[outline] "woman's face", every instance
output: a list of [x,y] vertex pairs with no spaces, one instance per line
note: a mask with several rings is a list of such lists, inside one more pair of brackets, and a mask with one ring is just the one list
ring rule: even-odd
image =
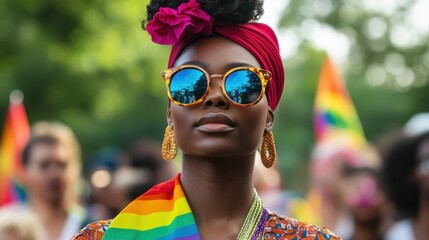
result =
[[[252,154],[257,150],[267,123],[273,121],[273,114],[269,109],[266,95],[255,105],[248,107],[243,107],[233,104],[222,93],[222,79],[218,77],[210,77],[211,90],[203,102],[190,106],[178,106],[171,102],[168,112],[168,121],[173,125],[176,141],[184,154],[203,157],[230,157],[243,156]],[[261,67],[253,55],[240,45],[223,37],[210,37],[199,39],[186,48],[176,61],[175,66],[187,64],[197,65],[203,68],[210,74],[224,74],[233,67],[244,66]]]
[[429,199],[429,139],[424,139],[419,145],[417,153],[418,165],[417,169],[417,173],[419,184],[421,188],[425,193],[425,197],[426,195]]

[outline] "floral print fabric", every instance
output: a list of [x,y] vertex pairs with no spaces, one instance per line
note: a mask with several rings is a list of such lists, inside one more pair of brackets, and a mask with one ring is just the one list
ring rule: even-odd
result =
[[[325,228],[320,228],[310,224],[294,219],[276,214],[277,213],[269,212],[267,220],[264,229],[263,239],[272,240],[340,240],[341,238]],[[111,220],[102,220],[104,221],[99,221],[89,224],[73,237],[72,240],[101,240],[104,234],[111,222]]]

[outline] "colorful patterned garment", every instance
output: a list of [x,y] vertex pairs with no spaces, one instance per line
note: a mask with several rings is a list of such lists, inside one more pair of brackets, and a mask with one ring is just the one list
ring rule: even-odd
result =
[[111,220],[102,220],[100,221],[94,222],[89,224],[78,233],[74,236],[73,235],[72,239],[85,240],[102,240],[103,237],[106,231],[111,223]]
[[[91,240],[136,239],[148,240],[157,239],[200,239],[194,218],[180,184],[180,174],[174,179],[156,186],[132,202],[113,220],[96,222],[88,225],[73,237],[72,240]],[[260,219],[265,222],[262,236],[265,239],[279,239],[290,240],[301,239],[335,240],[341,239],[325,228],[319,228],[291,218],[285,217],[270,212],[264,217],[267,219]]]

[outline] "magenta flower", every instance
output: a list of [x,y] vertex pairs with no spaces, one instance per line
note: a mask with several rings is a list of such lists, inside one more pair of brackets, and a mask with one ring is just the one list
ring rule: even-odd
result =
[[156,43],[168,45],[173,45],[179,42],[183,37],[200,33],[208,34],[212,33],[213,22],[210,15],[201,9],[199,2],[195,0],[189,0],[189,2],[180,4],[177,10],[167,7],[163,7],[156,13],[151,21],[147,23],[146,30],[152,37],[152,41]]

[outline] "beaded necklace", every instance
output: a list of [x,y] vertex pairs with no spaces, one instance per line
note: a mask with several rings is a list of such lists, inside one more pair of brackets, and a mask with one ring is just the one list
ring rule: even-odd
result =
[[251,239],[253,240],[262,239],[263,235],[263,232],[268,213],[261,201],[255,189],[255,195],[252,204],[248,213],[241,229],[237,237],[237,240],[246,240]]

